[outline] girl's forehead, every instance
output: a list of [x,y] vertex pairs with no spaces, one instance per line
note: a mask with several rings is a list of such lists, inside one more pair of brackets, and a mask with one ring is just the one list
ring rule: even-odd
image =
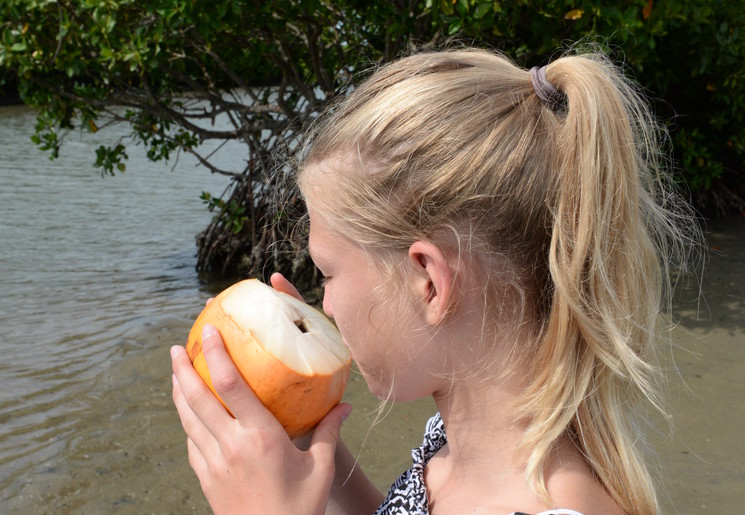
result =
[[301,170],[299,176],[299,186],[304,196],[311,198],[328,189],[334,183],[333,179],[336,175],[336,168],[335,163],[328,160],[317,162],[313,162],[305,165]]
[[307,164],[304,170],[304,174],[314,178],[321,178],[334,176],[348,172],[354,162],[347,154],[335,154],[324,159],[312,162]]
[[301,170],[301,178],[303,182],[309,179],[328,180],[337,180],[342,177],[347,177],[363,175],[374,175],[383,170],[382,160],[379,157],[368,152],[362,152],[358,150],[351,149],[335,151],[322,159],[309,161]]
[[305,166],[300,173],[298,183],[300,191],[304,199],[306,204],[309,208],[313,207],[317,213],[324,212],[334,209],[332,205],[337,201],[341,192],[339,187],[343,172],[339,168],[340,164],[334,161],[326,160],[316,163],[312,163]]

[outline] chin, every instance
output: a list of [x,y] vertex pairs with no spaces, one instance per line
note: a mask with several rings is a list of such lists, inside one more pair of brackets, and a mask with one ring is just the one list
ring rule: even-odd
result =
[[396,398],[395,391],[390,381],[384,381],[381,377],[367,373],[357,362],[357,365],[362,375],[366,382],[368,389],[374,396],[383,401],[388,401],[395,402]]

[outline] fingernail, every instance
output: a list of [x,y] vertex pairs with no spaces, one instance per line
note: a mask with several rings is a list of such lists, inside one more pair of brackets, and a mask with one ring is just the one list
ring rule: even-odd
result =
[[175,345],[170,348],[170,354],[172,358],[175,358],[179,353],[181,349],[181,347]]
[[202,334],[203,340],[210,338],[214,336],[218,333],[216,328],[210,324],[206,324],[203,328]]
[[178,385],[178,380],[175,374],[172,374],[172,383],[174,386]]

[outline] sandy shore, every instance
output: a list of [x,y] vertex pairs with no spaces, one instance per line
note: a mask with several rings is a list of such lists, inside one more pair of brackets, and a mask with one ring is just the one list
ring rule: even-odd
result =
[[745,216],[707,222],[707,238],[709,245],[709,255],[705,265],[700,299],[695,298],[696,283],[688,284],[677,305],[676,314],[680,324],[675,333],[676,348],[674,353],[679,375],[671,374],[671,403],[674,427],[672,435],[660,435],[657,442],[667,490],[665,504],[668,513],[741,513],[745,504],[745,408],[745,260]]

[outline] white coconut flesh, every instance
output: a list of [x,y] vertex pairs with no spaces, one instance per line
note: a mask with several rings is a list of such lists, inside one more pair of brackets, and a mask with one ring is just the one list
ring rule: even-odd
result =
[[332,322],[317,310],[291,296],[278,291],[259,281],[243,281],[234,287],[230,294],[221,301],[221,306],[225,314],[244,332],[250,331],[263,348],[295,372],[308,376],[319,374],[332,374],[350,361],[351,355],[340,334]]

